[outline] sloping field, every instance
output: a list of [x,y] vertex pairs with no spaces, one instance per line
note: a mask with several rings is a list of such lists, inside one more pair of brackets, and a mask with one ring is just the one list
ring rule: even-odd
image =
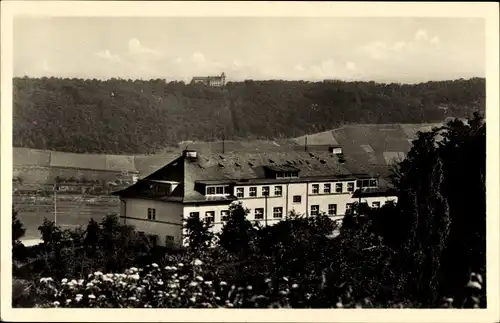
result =
[[105,170],[107,163],[106,159],[106,155],[90,154],[83,154],[60,152],[51,152],[51,160],[50,167],[62,167],[83,168],[101,170]]
[[105,155],[105,163],[106,161],[105,170],[119,171],[136,172],[137,170],[135,164],[135,157],[133,156],[121,155]]
[[139,155],[134,157],[134,164],[136,168],[139,173],[140,177],[146,176],[152,173],[180,156],[180,151],[178,152],[170,152],[152,155]]
[[46,167],[50,166],[51,152],[49,151],[39,150],[35,149],[14,147],[13,150],[13,165],[15,166],[19,165],[20,166],[39,166]]

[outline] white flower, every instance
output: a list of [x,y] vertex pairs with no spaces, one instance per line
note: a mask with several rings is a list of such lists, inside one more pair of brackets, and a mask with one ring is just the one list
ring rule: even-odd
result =
[[[95,271],[97,272],[94,272],[94,275],[99,277],[100,276],[104,275],[103,274],[103,273],[99,271]],[[109,275],[108,273],[107,275]]]
[[193,283],[192,281],[189,285],[190,287],[194,287],[198,285],[197,283],[193,281]]
[[172,270],[172,267],[168,266],[167,265],[164,269],[168,271]]
[[228,302],[227,301],[226,306],[231,308],[235,306],[231,303],[229,302]]
[[60,304],[60,302],[58,301],[54,301],[53,304],[55,306],[59,306]]
[[224,281],[221,281],[220,284],[221,286],[225,286],[228,284]]
[[87,296],[89,297],[87,298],[91,299],[95,299],[96,298],[95,295],[91,294]]
[[111,273],[107,273],[105,276],[109,278],[112,278],[114,275]]
[[193,262],[194,267],[195,266],[199,266],[203,265],[203,262],[201,260],[197,259],[196,258]]
[[204,282],[207,286],[211,286],[212,285],[212,281],[206,281]]
[[218,296],[217,296],[214,298],[218,301],[219,301],[222,299]]
[[182,267],[185,265],[182,263],[178,263],[178,267]]
[[482,288],[481,284],[477,282],[474,282],[470,281],[467,286],[467,287],[476,289],[481,290]]
[[245,288],[250,291],[254,288],[250,285],[249,285]]
[[157,268],[158,268],[158,264],[154,263],[153,262],[152,267]]
[[160,280],[156,283],[161,286],[162,285],[164,284],[163,281]]
[[337,308],[343,308],[343,304],[341,302],[337,302],[336,305]]
[[136,274],[131,275],[128,277],[134,280],[139,280],[140,279],[139,274],[136,273]]
[[[176,271],[177,269],[177,267],[173,266],[171,268],[172,271]],[[177,275],[176,273],[175,275]]]
[[66,304],[68,304],[72,302],[72,300],[70,299],[66,299]]
[[271,282],[271,279],[270,278],[266,278],[265,281],[265,283],[267,283]]
[[83,279],[79,279],[77,283],[78,285],[82,285],[84,282],[84,280]]
[[196,298],[195,297],[191,297],[189,300],[194,303],[195,301],[196,303]]
[[68,281],[68,279],[67,278],[63,278],[61,281],[62,284],[66,284]]
[[136,272],[139,270],[135,267],[133,267],[129,269],[132,270],[130,271]]
[[199,281],[203,281],[204,280],[203,277],[199,276],[196,276],[196,279]]
[[95,285],[91,282],[87,283],[86,287],[92,287]]
[[292,286],[293,290],[294,289],[298,288],[298,284],[294,283]]
[[288,282],[288,277],[284,276],[282,279],[287,282]]
[[127,299],[129,300],[136,300],[136,297],[134,296],[132,296]]

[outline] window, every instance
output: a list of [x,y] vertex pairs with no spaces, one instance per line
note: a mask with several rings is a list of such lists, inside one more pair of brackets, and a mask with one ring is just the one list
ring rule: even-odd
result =
[[347,191],[349,192],[353,192],[354,190],[354,183],[350,182],[351,183],[347,183]]
[[216,194],[220,194],[220,195],[224,194],[224,187],[222,186],[217,186],[216,189]]
[[269,196],[269,186],[265,186],[263,187],[262,188],[262,196]]
[[205,214],[205,221],[209,223],[211,223],[215,222],[215,212],[213,211],[207,211]]
[[238,198],[243,198],[244,196],[244,188],[237,188],[236,192],[237,192],[236,194]]
[[216,187],[208,187],[207,190],[207,195],[214,195],[216,191],[215,188]]
[[362,186],[362,180],[357,180],[356,182],[356,186],[359,188],[363,187]]
[[227,210],[222,210],[221,213],[221,221],[227,221],[229,217],[229,211]]
[[249,192],[249,196],[252,197],[256,197],[257,195],[257,188],[255,187],[250,187]]
[[329,182],[328,184],[324,184],[324,193],[327,194],[331,193],[331,185]]
[[156,220],[156,209],[152,208],[148,208],[148,220]]
[[329,216],[333,216],[337,215],[337,205],[335,204],[329,204],[328,207],[328,214]]
[[318,194],[319,192],[319,184],[313,184],[312,187],[312,194]]
[[311,205],[311,216],[318,216],[319,214],[319,205]]
[[283,208],[281,207],[274,207],[273,210],[273,218],[282,218],[283,212]]
[[157,245],[158,240],[158,236],[156,235],[148,235],[148,238],[153,247],[156,247]]
[[301,197],[300,195],[296,195],[294,196],[293,197],[293,203],[300,204],[301,202]]
[[336,183],[335,186],[335,192],[338,193],[342,193],[343,191],[343,184],[341,183]]
[[275,196],[282,196],[282,186],[275,186],[275,190],[274,192]]
[[190,212],[190,217],[198,217],[199,219],[199,212]]
[[372,208],[379,208],[380,206],[380,202],[372,202]]
[[375,179],[371,179],[370,182],[370,187],[375,187],[379,186],[377,184],[377,180]]
[[264,209],[262,208],[256,208],[254,212],[254,216],[255,220],[259,220],[264,218]]
[[352,203],[347,203],[346,206],[346,213],[350,213],[352,210]]
[[369,187],[370,181],[371,180],[365,179],[363,180],[362,181],[362,187]]
[[166,235],[165,238],[165,244],[166,246],[170,246],[173,245],[174,241],[174,237],[169,235]]
[[225,186],[224,189],[224,194],[231,194],[230,189],[230,187],[229,186]]

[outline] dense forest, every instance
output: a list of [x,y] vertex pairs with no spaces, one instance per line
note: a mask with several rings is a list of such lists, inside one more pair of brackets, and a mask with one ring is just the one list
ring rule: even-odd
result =
[[328,130],[344,124],[357,123],[413,123],[442,121],[447,117],[468,117],[475,111],[485,112],[485,79],[478,79],[431,82],[412,85],[402,84],[380,84],[373,82],[323,82],[315,83],[300,81],[248,81],[228,84],[224,89],[209,88],[201,85],[187,85],[181,82],[167,82],[163,80],[132,80],[112,79],[105,81],[91,79],[31,78],[14,78],[13,146],[74,152],[99,153],[150,153],[185,140],[215,140],[223,136],[227,139],[265,139],[300,136],[305,134]]

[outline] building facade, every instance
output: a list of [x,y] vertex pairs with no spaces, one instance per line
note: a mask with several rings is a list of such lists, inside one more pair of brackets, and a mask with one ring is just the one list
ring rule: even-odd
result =
[[199,77],[193,77],[191,83],[192,84],[202,84],[213,87],[224,87],[226,83],[226,78],[225,73],[223,73],[219,76],[215,76]]
[[348,166],[349,160],[340,164],[334,150],[313,153],[303,152],[245,153],[231,153],[225,154],[209,153],[200,155],[195,151],[184,151],[182,155],[161,169],[142,179],[126,189],[115,193],[120,196],[122,206],[120,215],[125,223],[134,225],[137,230],[152,235],[158,245],[184,244],[182,226],[183,220],[193,214],[213,223],[214,232],[220,231],[229,216],[229,207],[234,203],[241,203],[249,212],[246,218],[253,222],[259,222],[263,225],[272,225],[284,219],[292,212],[306,216],[316,216],[325,212],[332,220],[341,220],[354,203],[366,203],[371,207],[380,207],[386,203],[398,201],[396,196],[381,185],[382,179],[375,173],[355,173]]

